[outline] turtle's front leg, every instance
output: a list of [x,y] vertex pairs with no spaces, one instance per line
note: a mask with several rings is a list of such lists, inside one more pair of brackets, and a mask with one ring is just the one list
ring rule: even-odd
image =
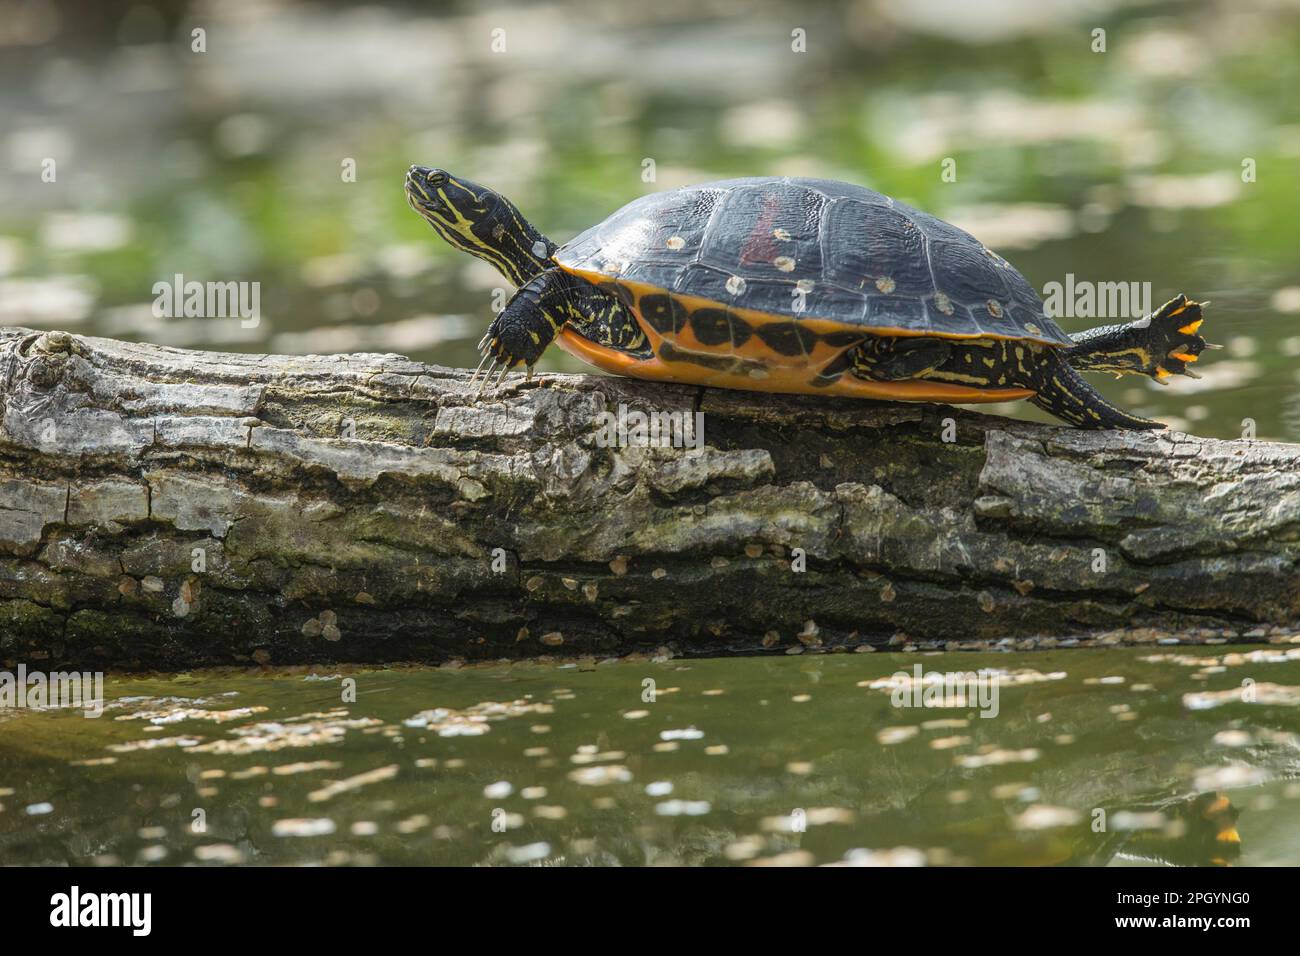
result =
[[479,344],[483,358],[470,383],[487,369],[479,395],[499,368],[498,386],[509,369],[521,363],[527,366],[529,373],[566,321],[571,311],[569,301],[572,290],[572,277],[560,269],[552,268],[544,271],[519,288],[504,309],[491,324]]
[[649,344],[632,311],[619,296],[558,268],[550,268],[523,285],[492,324],[478,346],[484,356],[470,383],[486,369],[486,377],[479,391],[481,395],[492,375],[499,371],[497,385],[501,383],[509,369],[521,363],[526,365],[530,378],[533,367],[561,329],[567,326],[580,335],[598,345],[642,358],[651,356]]

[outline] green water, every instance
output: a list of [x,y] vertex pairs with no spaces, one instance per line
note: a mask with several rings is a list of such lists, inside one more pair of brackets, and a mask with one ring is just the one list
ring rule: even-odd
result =
[[[646,660],[344,671],[201,672],[177,677],[109,678],[102,717],[65,710],[0,711],[0,863],[661,865],[830,864],[1296,864],[1300,859],[1300,647],[1275,646],[1054,651],[1030,654],[855,654],[658,662]],[[891,689],[871,684],[918,665],[927,673],[995,669],[997,693],[974,708],[897,706]]]

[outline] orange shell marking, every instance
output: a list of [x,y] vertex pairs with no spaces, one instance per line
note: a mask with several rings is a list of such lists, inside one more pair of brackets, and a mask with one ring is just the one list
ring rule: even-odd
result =
[[814,370],[806,366],[795,368],[775,366],[766,368],[767,377],[760,379],[682,362],[667,363],[657,357],[641,360],[626,353],[599,345],[566,328],[560,332],[557,342],[566,352],[598,368],[611,373],[649,380],[752,391],[841,396],[885,400],[967,403],[987,403],[1021,399],[1035,395],[1034,391],[1020,388],[980,389],[946,383],[915,380],[892,382],[874,382],[861,379],[848,373],[825,387],[815,387],[810,382]]

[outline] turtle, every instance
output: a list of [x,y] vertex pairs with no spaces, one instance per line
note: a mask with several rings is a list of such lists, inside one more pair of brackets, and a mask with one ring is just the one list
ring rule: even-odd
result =
[[1204,305],[1181,293],[1144,318],[1067,335],[1046,313],[1042,299],[1019,271],[964,230],[876,191],[853,184],[814,178],[764,177],[724,180],[643,195],[562,246],[542,234],[500,193],[439,168],[410,166],[404,186],[409,205],[447,242],[493,265],[517,290],[478,343],[483,357],[473,378],[484,375],[478,397],[495,373],[498,389],[509,370],[523,364],[529,372],[552,342],[600,370],[644,379],[746,390],[934,402],[979,403],[1026,399],[1065,422],[1084,428],[1157,429],[1165,424],[1136,416],[1106,401],[1079,372],[1145,375],[1161,383],[1176,375],[1196,376],[1191,366],[1210,345],[1198,334]]

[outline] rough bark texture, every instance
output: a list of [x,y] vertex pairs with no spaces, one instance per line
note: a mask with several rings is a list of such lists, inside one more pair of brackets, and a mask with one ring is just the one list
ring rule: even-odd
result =
[[[945,408],[727,392],[591,376],[556,375],[525,385],[518,375],[476,405],[465,372],[377,354],[295,357],[210,353],[8,328],[0,334],[0,659],[103,666],[176,667],[210,663],[466,659],[545,654],[784,652],[891,646],[1055,646],[1062,642],[1253,639],[1289,641],[1300,623],[1300,446],[1207,440],[1177,433],[1091,432],[1022,423]],[[622,403],[634,410],[704,412],[704,448],[601,447],[599,414]],[[955,420],[955,441],[944,441],[944,419]]]

